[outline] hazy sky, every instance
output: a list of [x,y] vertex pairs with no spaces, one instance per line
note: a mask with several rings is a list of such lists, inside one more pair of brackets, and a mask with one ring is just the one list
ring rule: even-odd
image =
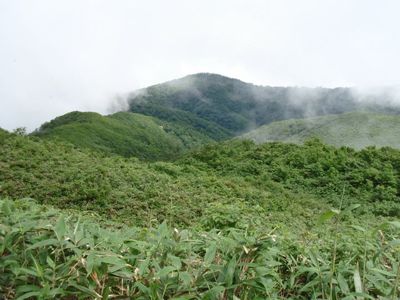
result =
[[396,0],[286,0],[245,0],[241,1],[227,0],[108,0],[64,0],[0,0],[0,127],[8,129],[24,126],[31,130],[49,119],[72,110],[85,110],[106,112],[116,94],[122,94],[152,84],[199,72],[214,72],[262,85],[340,86],[400,85],[400,1]]

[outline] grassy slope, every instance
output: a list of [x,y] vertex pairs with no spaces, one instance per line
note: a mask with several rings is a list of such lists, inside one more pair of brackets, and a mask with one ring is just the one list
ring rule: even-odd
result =
[[44,124],[41,128],[35,135],[45,138],[56,138],[60,140],[67,141],[75,145],[108,153],[113,153],[128,157],[133,156],[143,159],[153,160],[158,159],[168,159],[173,158],[189,148],[212,141],[209,138],[194,130],[171,123],[163,122],[151,117],[127,112],[122,112],[107,116],[102,116],[96,113],[71,112]]
[[374,145],[378,147],[391,146],[389,147],[400,148],[400,116],[396,115],[388,115],[360,112],[356,112],[306,119],[281,121],[260,127],[242,136],[243,138],[250,139],[258,143],[262,143],[270,141],[279,141],[297,143],[302,143],[309,138],[316,137],[329,144],[337,146],[347,146],[358,149]]

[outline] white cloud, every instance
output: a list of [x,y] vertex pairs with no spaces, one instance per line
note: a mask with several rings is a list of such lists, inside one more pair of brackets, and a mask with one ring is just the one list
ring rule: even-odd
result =
[[400,28],[400,20],[397,16],[400,6],[399,1],[347,0],[307,0],[243,1],[221,0],[217,1],[157,0],[140,1],[136,0],[101,1],[75,0],[0,0],[0,127],[11,129],[20,126],[28,126],[31,130],[53,117],[72,110],[89,110],[105,112],[115,94],[125,93],[141,87],[198,72],[214,72],[259,84],[278,85],[333,86],[351,85],[364,86],[399,85],[398,79],[400,43],[398,39]]

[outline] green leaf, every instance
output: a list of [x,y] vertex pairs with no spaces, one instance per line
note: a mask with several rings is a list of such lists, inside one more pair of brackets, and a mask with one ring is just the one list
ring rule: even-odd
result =
[[361,206],[361,204],[354,204],[350,206],[345,209],[345,212],[349,212]]
[[339,214],[340,212],[340,211],[332,209],[331,210],[324,212],[319,218],[318,223],[323,223],[331,219],[335,216]]
[[181,259],[178,257],[171,254],[168,254],[168,258],[171,262],[171,263],[175,268],[179,270],[182,266]]
[[38,277],[42,278],[43,276],[43,269],[40,265],[35,258],[36,257],[31,256],[32,259],[34,263]]
[[18,297],[16,300],[22,300],[30,298],[37,296],[40,296],[41,294],[41,292],[39,291],[35,291],[33,292],[29,292]]
[[91,253],[87,256],[86,261],[86,271],[88,275],[92,273],[93,268],[95,264],[95,254]]
[[388,224],[396,228],[400,229],[400,221],[392,221],[388,222]]
[[92,296],[92,297],[101,299],[102,298],[100,294],[99,294],[95,291],[86,287],[79,285],[74,282],[70,282],[69,285],[71,287],[77,288],[76,289],[81,291],[88,295]]
[[225,291],[225,288],[222,286],[215,286],[203,295],[202,299],[207,300],[215,300],[220,298],[218,297],[221,293]]
[[352,226],[352,228],[362,232],[363,232],[367,231],[362,227],[357,225],[350,225],[351,228]]
[[176,268],[172,266],[168,266],[163,268],[157,272],[157,276],[161,278],[165,277],[170,273],[176,270]]
[[191,275],[187,272],[186,271],[184,272],[179,272],[179,278],[182,282],[185,287],[189,287],[191,283],[192,279]]
[[355,290],[357,293],[363,293],[362,283],[360,274],[359,269],[358,262],[357,265],[354,271],[353,278],[354,282]]
[[34,244],[28,247],[27,250],[31,250],[33,249],[46,247],[52,245],[57,245],[59,244],[59,240],[55,239],[48,239],[44,240],[37,242]]
[[29,292],[36,291],[40,291],[41,288],[35,285],[20,285],[22,286],[18,286],[16,289],[17,294]]
[[216,245],[217,244],[213,242],[207,249],[204,258],[204,264],[206,265],[210,265],[213,261],[215,257],[217,248]]
[[135,282],[134,287],[137,287],[144,295],[149,296],[151,292],[151,290],[143,284],[140,282]]
[[351,291],[350,290],[346,280],[345,279],[340,272],[339,274],[338,272],[337,280],[342,293],[347,294]]
[[62,240],[64,238],[66,231],[66,226],[65,219],[63,215],[61,215],[58,220],[54,228],[54,231],[56,235],[58,240]]
[[232,258],[229,262],[224,271],[225,282],[227,287],[230,287],[233,283],[234,276],[236,265],[237,264],[236,257],[232,257]]
[[46,261],[49,266],[53,269],[55,269],[56,265],[55,267],[55,262],[52,260],[50,256],[47,256]]

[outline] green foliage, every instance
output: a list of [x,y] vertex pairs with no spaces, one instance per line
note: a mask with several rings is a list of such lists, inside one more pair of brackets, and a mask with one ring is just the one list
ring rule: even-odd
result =
[[232,133],[228,130],[214,122],[206,120],[193,114],[193,113],[178,109],[165,107],[161,104],[159,105],[155,105],[148,103],[139,103],[130,107],[133,112],[142,114],[154,117],[158,119],[172,124],[176,124],[178,128],[197,132],[215,141],[222,140],[226,139],[232,136]]
[[127,157],[133,156],[147,160],[163,160],[175,158],[186,150],[211,141],[211,139],[197,131],[171,122],[160,121],[154,118],[138,114],[122,112],[107,116],[102,116],[96,113],[84,112],[71,112],[42,125],[40,129],[33,135],[45,138],[56,139],[62,141],[66,141],[80,147],[99,151],[111,154],[118,154]]
[[201,227],[205,229],[233,227],[244,228],[257,228],[266,219],[273,223],[279,223],[290,216],[295,216],[294,220],[284,226],[307,230],[307,226],[313,226],[308,217],[327,208],[329,204],[337,206],[342,187],[346,185],[345,207],[361,202],[362,207],[357,214],[399,217],[399,189],[400,151],[388,148],[370,148],[357,152],[349,148],[336,148],[324,145],[317,141],[309,141],[304,146],[275,143],[260,145],[247,141],[235,141],[207,146],[188,155],[175,163],[165,162],[145,163],[133,158],[127,159],[116,156],[109,157],[97,152],[89,152],[75,148],[71,145],[51,142],[36,138],[11,135],[1,142],[0,153],[0,196],[13,198],[30,197],[36,199],[41,203],[54,205],[61,208],[81,209],[96,212],[103,218],[121,221],[128,224],[148,226],[166,221],[172,225]]
[[[286,237],[275,234],[271,228],[264,228],[263,234],[256,234],[236,229],[221,231],[198,232],[187,230],[171,229],[164,223],[152,229],[145,230],[132,228],[114,229],[101,227],[91,218],[67,214],[51,208],[37,205],[31,200],[0,200],[0,297],[7,299],[25,299],[29,298],[48,299],[105,299],[109,298],[154,299],[314,299],[357,299],[357,297],[395,299],[400,295],[399,284],[399,243],[400,222],[386,222],[377,227],[362,227],[354,222],[329,225],[329,219],[324,226],[311,228],[307,236],[291,235]],[[336,234],[335,242],[331,238],[332,232]],[[335,245],[334,257],[331,249]]]
[[6,138],[9,134],[7,131],[1,128],[0,129],[0,142]]
[[361,112],[355,112],[314,118],[295,120],[288,120],[276,122],[258,128],[248,133],[244,134],[241,138],[250,139],[258,143],[262,143],[274,141],[278,141],[294,143],[304,143],[308,138],[316,137],[320,139],[324,142],[338,147],[345,146],[360,149],[370,146],[375,146],[380,147],[389,146],[395,148],[400,148],[400,116]]
[[44,140],[40,138],[6,133],[0,141],[0,197],[5,198],[30,198],[16,201],[0,200],[0,297],[7,299],[49,298],[72,299],[97,299],[115,297],[142,299],[336,299],[379,298],[396,299],[399,295],[399,216],[400,150],[370,147],[359,152],[347,147],[337,148],[323,144],[318,140],[309,140],[303,145],[276,143],[257,145],[250,141],[237,140],[211,145],[188,154],[174,162],[144,162],[137,159],[106,155],[100,152],[84,150],[69,144]]
[[[200,226],[212,226],[208,219],[216,217],[208,213],[219,204],[240,203],[241,213],[249,215],[257,206],[260,211],[253,221],[259,220],[271,211],[281,212],[290,205],[295,212],[302,204],[294,201],[300,195],[286,191],[278,185],[273,192],[261,189],[241,178],[220,178],[211,172],[187,165],[182,165],[164,162],[145,163],[132,158],[128,159],[116,156],[108,157],[96,152],[88,152],[75,148],[71,145],[44,141],[39,138],[11,136],[3,141],[0,148],[0,195],[12,197],[31,197],[43,203],[55,205],[62,208],[73,208],[93,211],[105,218],[109,218],[132,224],[150,226],[154,223],[159,223],[165,220],[172,224]],[[304,208],[306,212],[322,208],[323,204],[312,204],[315,200],[311,197],[309,205]],[[246,226],[251,226],[245,222],[236,222]]]
[[27,130],[26,127],[19,127],[13,130],[13,132],[14,134],[21,135],[23,136],[27,134]]
[[347,189],[345,205],[350,205],[354,203],[364,203],[361,211],[390,216],[400,216],[400,167],[400,151],[387,147],[379,149],[374,147],[369,147],[358,152],[350,148],[345,147],[339,148],[328,146],[315,139],[308,141],[303,145],[276,143],[269,143],[257,145],[250,141],[237,140],[208,146],[191,154],[180,160],[180,164],[194,166],[206,172],[216,173],[218,177],[230,178],[238,175],[261,190],[271,190],[271,183],[278,184],[291,191],[302,191],[315,195],[324,202],[329,202],[335,205],[344,185]]

